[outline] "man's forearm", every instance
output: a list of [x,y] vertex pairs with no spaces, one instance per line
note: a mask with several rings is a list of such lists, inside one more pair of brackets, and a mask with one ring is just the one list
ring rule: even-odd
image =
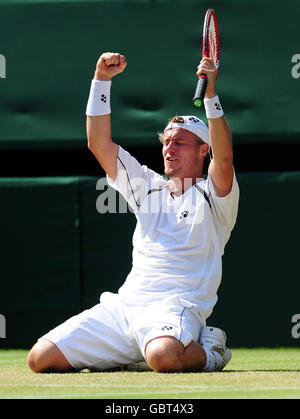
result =
[[101,55],[97,63],[93,81],[91,86],[90,95],[87,107],[86,129],[87,131],[88,146],[99,162],[107,174],[114,180],[117,175],[117,159],[119,146],[112,141],[111,134],[110,97],[110,82],[113,77],[123,71],[127,64],[124,56],[118,53],[110,53],[108,52]]
[[220,165],[226,164],[232,167],[233,160],[232,137],[230,129],[225,117],[223,116],[221,117],[212,119],[208,119],[208,124],[209,128],[210,138],[212,153],[215,164]]
[[88,146],[91,151],[98,149],[106,148],[112,142],[111,135],[111,118],[110,114],[105,114],[107,115],[87,116],[86,123],[87,136],[88,142]]
[[106,114],[108,115],[87,116],[87,122],[86,120],[87,129],[88,147],[94,155],[106,173],[114,180],[117,175],[117,165],[116,165],[119,146],[111,140],[111,129],[110,114]]

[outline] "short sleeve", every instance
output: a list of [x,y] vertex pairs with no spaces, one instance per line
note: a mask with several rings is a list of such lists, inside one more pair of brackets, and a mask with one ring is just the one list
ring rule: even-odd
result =
[[131,207],[135,213],[138,211],[143,201],[151,189],[160,188],[166,184],[166,180],[162,176],[148,168],[147,166],[142,165],[132,156],[119,145],[119,149],[117,161],[117,176],[114,182],[107,174],[107,181],[110,186],[122,194],[122,195]]

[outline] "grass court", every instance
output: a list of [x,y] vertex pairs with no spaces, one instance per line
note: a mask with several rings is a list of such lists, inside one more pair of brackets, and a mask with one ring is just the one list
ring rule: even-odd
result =
[[232,349],[232,359],[223,372],[205,373],[176,373],[166,374],[150,371],[144,363],[131,367],[124,371],[102,372],[91,372],[84,370],[78,373],[35,374],[26,365],[27,350],[0,350],[0,399],[19,399],[163,399],[300,399],[300,350],[296,348],[255,348],[253,349]]

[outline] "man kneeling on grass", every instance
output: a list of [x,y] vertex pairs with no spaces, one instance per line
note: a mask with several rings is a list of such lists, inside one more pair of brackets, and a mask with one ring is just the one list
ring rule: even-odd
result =
[[[171,119],[160,136],[166,178],[143,166],[111,138],[110,101],[111,78],[123,71],[127,64],[124,56],[117,53],[104,53],[98,60],[87,107],[87,128],[88,146],[107,174],[108,184],[123,195],[135,213],[137,223],[133,238],[133,260],[132,269],[123,285],[116,294],[105,292],[100,296],[100,303],[63,323],[39,339],[28,355],[28,364],[34,372],[81,370],[87,368],[100,371],[145,360],[151,369],[162,372],[197,371],[221,371],[231,358],[231,352],[226,346],[226,335],[221,329],[206,326],[206,321],[217,301],[217,291],[220,284],[224,249],[236,221],[239,196],[239,190],[234,171],[231,133],[223,113],[215,88],[218,71],[212,59],[205,57],[199,65],[197,75],[206,74],[208,81],[205,99],[205,108],[209,126],[195,116],[178,116]],[[207,179],[202,179],[204,162],[211,150],[212,154]]]

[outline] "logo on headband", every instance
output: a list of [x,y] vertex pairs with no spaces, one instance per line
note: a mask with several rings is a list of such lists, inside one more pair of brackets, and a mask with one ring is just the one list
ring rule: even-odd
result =
[[189,120],[194,122],[195,123],[201,122],[199,121],[201,120],[195,117],[190,117]]

